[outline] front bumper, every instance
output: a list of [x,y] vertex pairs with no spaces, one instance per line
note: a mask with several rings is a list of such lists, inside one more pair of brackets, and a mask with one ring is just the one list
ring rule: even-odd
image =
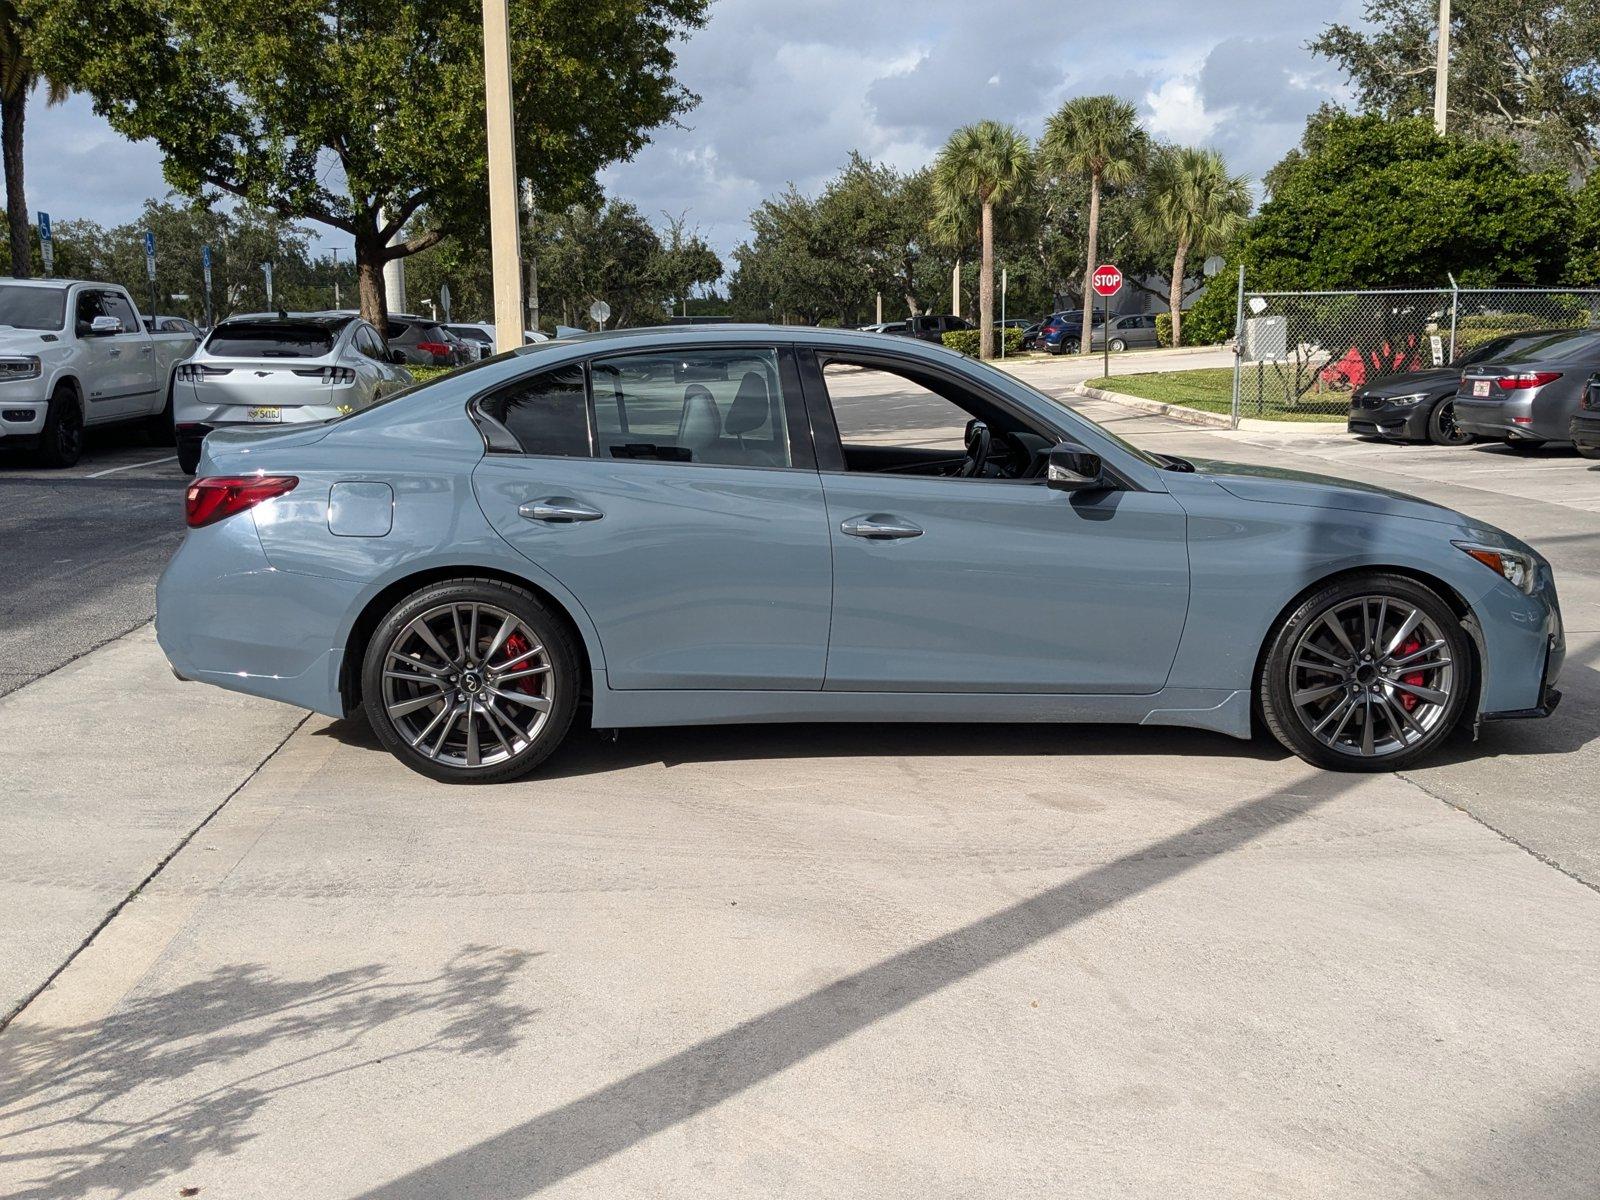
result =
[[8,388],[0,388],[0,444],[16,444],[33,445],[42,431],[47,417],[48,403],[47,398],[25,395],[6,394],[8,390],[14,392],[20,387],[26,389],[38,380],[12,382]]
[[1586,448],[1600,448],[1600,412],[1580,412],[1572,418],[1569,427],[1569,437],[1574,444]]
[[1353,435],[1394,440],[1420,441],[1428,438],[1428,415],[1432,406],[1421,402],[1404,405],[1383,404],[1376,408],[1370,408],[1358,401],[1352,401],[1346,428]]

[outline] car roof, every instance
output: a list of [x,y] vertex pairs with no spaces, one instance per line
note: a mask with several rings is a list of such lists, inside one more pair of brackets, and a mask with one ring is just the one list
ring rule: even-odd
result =
[[341,314],[317,313],[262,313],[258,314],[236,314],[218,323],[216,329],[223,329],[230,326],[245,325],[260,327],[303,327],[310,325],[334,332],[342,329],[356,318]]

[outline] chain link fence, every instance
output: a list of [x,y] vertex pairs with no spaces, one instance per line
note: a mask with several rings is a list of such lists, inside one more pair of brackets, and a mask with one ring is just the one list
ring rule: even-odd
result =
[[1352,392],[1394,374],[1456,365],[1493,339],[1521,331],[1582,329],[1600,323],[1600,289],[1457,288],[1336,292],[1245,292],[1240,285],[1238,345],[1234,383],[1233,417],[1314,418],[1346,415]]

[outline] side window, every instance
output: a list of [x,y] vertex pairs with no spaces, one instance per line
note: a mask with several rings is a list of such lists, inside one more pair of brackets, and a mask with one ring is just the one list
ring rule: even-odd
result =
[[[1056,439],[1026,425],[985,396],[931,376],[925,379],[914,372],[904,373],[869,362],[855,362],[846,357],[818,355],[824,384],[838,431],[847,471],[856,472],[993,480],[1035,480],[1042,477],[1045,456]],[[969,435],[980,427],[986,432],[981,455],[973,455]]]
[[80,292],[77,298],[75,322],[81,328],[86,329],[97,316],[106,315],[102,302],[102,293],[87,289]]
[[732,348],[622,356],[598,360],[590,366],[598,455],[611,458],[640,458],[719,465],[789,467],[792,463],[776,350],[762,348]]
[[124,333],[133,333],[141,331],[141,324],[127,300],[118,293],[102,293],[102,303],[105,313],[121,321]]
[[355,347],[358,352],[372,359],[382,361],[384,357],[381,345],[374,330],[369,326],[362,326],[357,331],[355,338]]
[[572,364],[514,381],[480,402],[482,409],[509,430],[524,453],[568,457],[589,457],[592,451],[585,376],[582,364]]

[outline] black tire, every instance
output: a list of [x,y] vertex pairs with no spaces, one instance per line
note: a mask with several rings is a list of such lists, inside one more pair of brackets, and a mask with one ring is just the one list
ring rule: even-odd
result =
[[173,411],[174,407],[174,381],[169,379],[164,407],[159,413],[147,418],[144,424],[144,431],[147,439],[154,447],[172,447],[176,440]]
[[52,469],[70,468],[78,463],[82,456],[84,441],[83,413],[76,391],[70,386],[58,386],[49,402],[45,424],[40,435],[35,455],[40,465]]
[[[368,643],[362,667],[363,708],[377,737],[403,764],[425,776],[446,783],[500,783],[531,773],[562,743],[575,716],[581,688],[580,657],[567,626],[529,591],[495,579],[466,578],[429,585],[398,603],[377,627]],[[475,605],[491,606],[521,623],[533,640],[538,692],[532,699],[549,701],[547,709],[524,738],[504,723],[498,727],[514,734],[509,743],[501,736],[488,714],[482,717],[481,728],[495,734],[509,754],[477,766],[466,765],[487,745],[491,756],[501,753],[472,729],[479,715],[487,711],[503,722],[506,715],[496,702],[508,703],[488,661],[498,653],[491,628],[462,634],[468,671],[460,675],[444,675],[438,684],[419,679],[415,688],[409,677],[392,685],[405,690],[393,707],[413,706],[414,713],[392,717],[385,691],[385,670],[393,652],[405,648],[413,623],[444,608]],[[443,720],[442,731],[413,740],[412,728]],[[436,638],[446,651],[456,652],[447,626]],[[471,747],[461,749],[462,764],[444,761],[455,752],[458,737]],[[436,698],[417,709],[415,701],[442,687]],[[468,691],[456,691],[468,675],[474,678]],[[443,751],[427,752],[436,737]],[[420,669],[432,672],[442,668],[424,664]],[[442,670],[452,670],[446,655]]]
[[177,442],[177,458],[180,469],[184,474],[192,475],[196,473],[201,455],[203,439],[197,440],[180,439]]
[[[1327,769],[1360,772],[1399,771],[1432,753],[1449,737],[1460,720],[1474,685],[1470,641],[1454,612],[1434,591],[1407,577],[1381,572],[1345,576],[1317,589],[1279,620],[1271,633],[1258,684],[1258,698],[1265,724],[1282,745],[1310,764]],[[1371,753],[1364,753],[1359,733],[1352,727],[1348,746],[1340,740],[1345,721],[1332,730],[1333,745],[1323,740],[1306,724],[1318,714],[1295,705],[1296,678],[1308,678],[1292,658],[1304,640],[1314,637],[1325,615],[1339,622],[1341,606],[1362,602],[1371,597],[1377,622],[1400,619],[1396,608],[1375,603],[1381,598],[1420,612],[1441,643],[1441,667],[1423,666],[1414,674],[1390,667],[1390,675],[1379,677],[1380,662],[1363,678],[1367,688],[1320,665],[1319,651],[1301,649],[1300,664],[1317,661],[1313,669],[1325,672],[1316,682],[1329,684],[1328,713],[1348,703],[1351,716],[1359,711],[1374,730],[1386,729],[1382,744],[1374,734]],[[1403,694],[1385,680],[1396,677],[1407,683],[1440,689],[1446,697],[1443,703],[1416,701],[1402,713],[1396,701]],[[1404,726],[1408,713],[1423,732],[1412,741]],[[1320,688],[1302,684],[1301,702]],[[1365,698],[1379,695],[1386,688],[1390,700]]]
[[1434,445],[1449,446],[1467,445],[1475,440],[1473,435],[1462,430],[1456,424],[1454,417],[1454,397],[1447,395],[1435,403],[1428,416],[1427,423],[1428,440]]

